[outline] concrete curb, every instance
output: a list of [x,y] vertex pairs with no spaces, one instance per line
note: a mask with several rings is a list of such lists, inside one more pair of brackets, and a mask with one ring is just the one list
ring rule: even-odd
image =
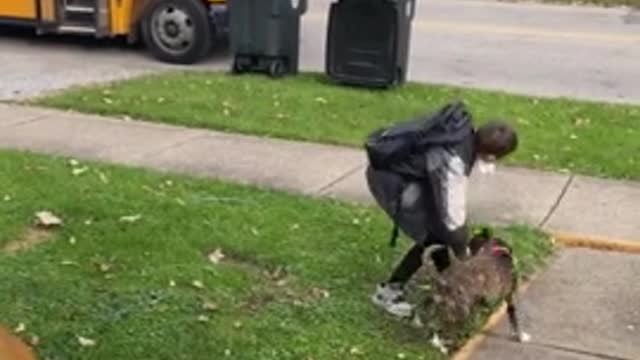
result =
[[[627,253],[640,255],[640,242],[602,237],[563,232],[549,232],[550,239],[554,245],[567,248],[588,248],[601,251],[607,251]],[[497,326],[500,322],[506,316],[507,304],[503,303],[487,320],[479,332],[468,340],[457,352],[453,354],[450,360],[468,360],[488,336],[489,332]],[[519,296],[527,291],[532,281],[536,278],[534,277],[520,286],[517,292]]]
[[615,239],[604,237],[592,236],[562,232],[552,232],[551,235],[555,243],[565,247],[570,247],[589,248],[602,251],[611,251],[635,254],[640,255],[640,241],[634,241]]

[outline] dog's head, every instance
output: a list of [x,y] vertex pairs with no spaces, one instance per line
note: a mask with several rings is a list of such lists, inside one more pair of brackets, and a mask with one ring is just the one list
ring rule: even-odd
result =
[[491,229],[485,227],[474,234],[470,240],[468,245],[471,255],[475,256],[481,253],[488,253],[500,256],[504,256],[510,258],[512,258],[513,253],[511,248],[508,243],[501,238],[494,235]]

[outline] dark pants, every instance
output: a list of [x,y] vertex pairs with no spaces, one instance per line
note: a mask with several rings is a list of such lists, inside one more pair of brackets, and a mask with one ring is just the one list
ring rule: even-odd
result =
[[[425,199],[425,192],[416,183],[413,188],[419,190],[407,197],[407,203],[403,205],[397,220],[399,228],[416,243],[408,252],[391,275],[389,282],[406,283],[417,271],[423,264],[423,254],[427,247],[442,243],[438,240],[429,235],[428,227],[429,215],[427,204],[429,199]],[[366,174],[369,188],[377,203],[390,217],[394,215],[398,201],[402,201],[401,191],[409,185],[403,178],[393,173],[374,170],[368,167]],[[437,270],[441,272],[449,266],[450,261],[448,248],[434,250],[431,256]]]

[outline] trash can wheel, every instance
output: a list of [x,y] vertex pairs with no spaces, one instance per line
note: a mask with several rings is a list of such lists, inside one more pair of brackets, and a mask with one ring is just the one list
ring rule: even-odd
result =
[[284,61],[281,59],[275,59],[270,62],[268,70],[270,76],[274,78],[281,77],[285,74],[287,70]]
[[232,64],[232,73],[236,74],[240,74],[246,72],[248,69],[248,64],[250,61],[249,59],[242,57],[235,57]]

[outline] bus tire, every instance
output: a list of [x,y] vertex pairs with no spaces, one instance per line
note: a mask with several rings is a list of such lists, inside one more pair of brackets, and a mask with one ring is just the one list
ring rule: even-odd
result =
[[156,59],[170,63],[181,64],[193,64],[206,55],[211,48],[213,40],[213,33],[206,6],[199,0],[157,0],[150,5],[146,12],[141,24],[144,43]]

